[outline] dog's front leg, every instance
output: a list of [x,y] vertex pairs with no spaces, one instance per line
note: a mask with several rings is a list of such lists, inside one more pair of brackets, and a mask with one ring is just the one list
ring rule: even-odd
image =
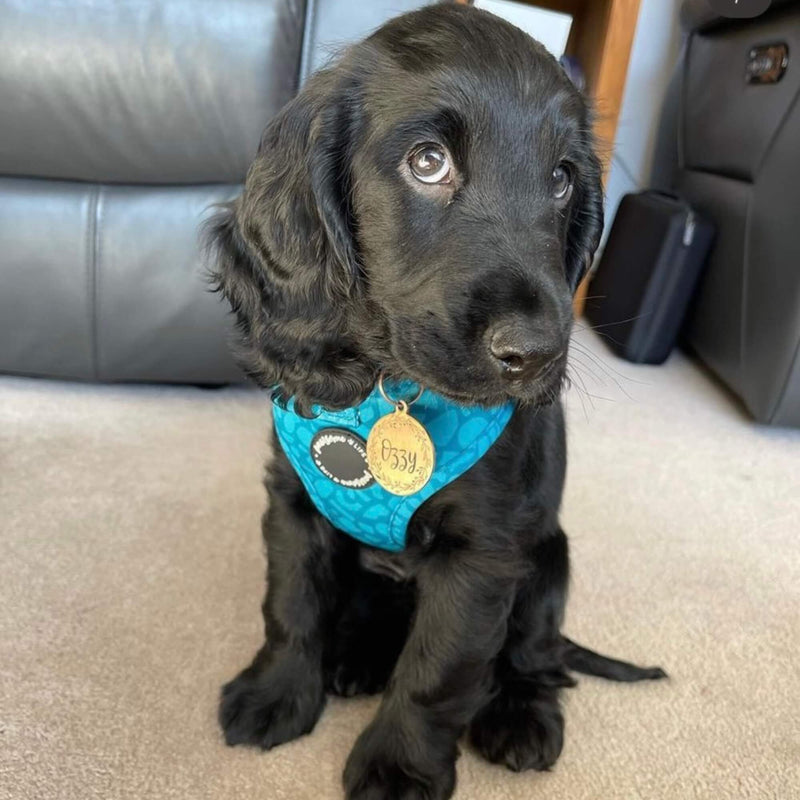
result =
[[219,719],[228,745],[247,744],[267,749],[311,731],[321,714],[325,699],[322,666],[323,635],[336,594],[334,552],[339,534],[313,509],[297,477],[285,475],[281,486],[270,485],[270,508],[264,519],[264,535],[267,542],[268,566],[268,591],[263,607],[266,628],[267,642],[256,655],[251,665],[223,688],[219,712]]
[[542,537],[533,550],[527,577],[520,583],[509,624],[509,635],[494,668],[498,690],[472,721],[470,728],[471,740],[476,749],[490,761],[503,764],[516,771],[527,769],[546,770],[554,764],[562,749],[564,723],[559,698],[562,687],[572,685],[573,681],[565,670],[562,653],[563,641],[560,631],[565,606],[568,576],[568,549],[566,535],[560,529]]
[[383,800],[391,797],[406,800],[442,800],[453,794],[458,738],[477,710],[486,702],[491,683],[491,664],[503,643],[514,594],[514,579],[498,573],[501,558],[459,549],[428,556],[417,575],[417,608],[410,633],[396,666],[377,716],[359,737],[350,756],[343,776],[348,800]]

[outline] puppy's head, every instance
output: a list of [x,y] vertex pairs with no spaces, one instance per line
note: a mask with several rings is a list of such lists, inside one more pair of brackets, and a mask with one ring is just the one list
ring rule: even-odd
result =
[[317,74],[267,128],[241,197],[213,230],[220,254],[215,280],[237,310],[243,341],[242,362],[262,385],[279,385],[303,410],[315,402],[334,408],[356,403],[371,390],[380,371],[414,380],[458,401],[496,404],[510,398],[545,403],[556,394],[564,373],[572,317],[571,296],[591,261],[602,228],[602,191],[587,105],[553,58],[521,31],[489,14],[461,6],[434,6],[396,19],[347,52],[335,67]]

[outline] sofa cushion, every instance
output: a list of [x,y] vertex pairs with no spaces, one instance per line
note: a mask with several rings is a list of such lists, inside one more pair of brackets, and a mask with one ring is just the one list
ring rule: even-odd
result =
[[118,186],[0,177],[0,240],[3,244],[0,284],[0,372],[114,381],[127,380],[203,383],[224,383],[243,379],[228,350],[233,318],[221,297],[208,291],[205,275],[209,265],[203,259],[196,229],[213,211],[213,204],[231,199],[241,188],[237,185],[172,186],[168,187]]
[[109,2],[88,0],[5,0],[0,6],[0,174],[131,183],[189,183],[242,181],[265,124],[296,90],[302,40],[304,3],[299,0],[120,0]]

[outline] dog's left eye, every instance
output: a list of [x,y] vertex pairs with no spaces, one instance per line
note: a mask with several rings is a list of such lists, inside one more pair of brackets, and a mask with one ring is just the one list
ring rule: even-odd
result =
[[552,177],[552,183],[553,197],[558,200],[563,200],[568,196],[572,188],[572,176],[571,171],[568,165],[561,163],[553,170]]
[[439,145],[425,144],[413,150],[408,159],[409,168],[416,179],[427,184],[447,183],[450,179],[451,165],[447,154]]

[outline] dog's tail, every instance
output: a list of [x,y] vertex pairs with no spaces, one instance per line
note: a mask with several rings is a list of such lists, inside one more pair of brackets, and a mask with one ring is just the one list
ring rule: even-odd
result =
[[662,679],[667,677],[667,673],[659,667],[642,667],[626,662],[598,654],[573,642],[566,637],[562,637],[564,644],[563,656],[566,667],[574,671],[615,681],[628,682]]

